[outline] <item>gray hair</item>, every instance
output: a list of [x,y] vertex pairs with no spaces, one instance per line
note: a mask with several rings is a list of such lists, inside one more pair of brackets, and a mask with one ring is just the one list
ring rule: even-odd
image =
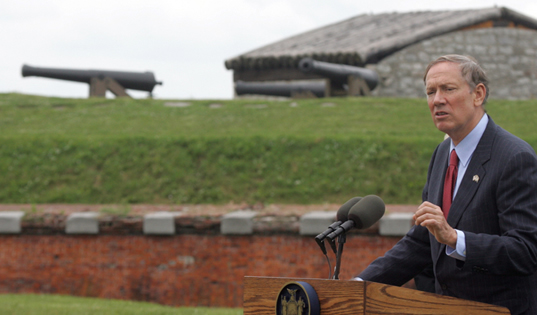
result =
[[476,87],[480,83],[484,85],[486,90],[486,94],[482,105],[485,105],[489,95],[488,79],[485,72],[474,58],[470,56],[452,54],[448,55],[442,56],[433,61],[427,66],[423,79],[424,83],[426,83],[426,78],[429,71],[433,66],[439,63],[444,62],[452,62],[459,65],[461,72],[462,77],[464,78],[471,89],[473,91]]

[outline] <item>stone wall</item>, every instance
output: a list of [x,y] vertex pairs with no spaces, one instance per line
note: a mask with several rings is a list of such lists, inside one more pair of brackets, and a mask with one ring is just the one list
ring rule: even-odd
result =
[[[39,215],[17,211],[0,211],[0,293],[43,293],[145,301],[177,306],[199,306],[242,307],[243,281],[244,276],[297,277],[304,278],[328,278],[328,265],[313,237],[335,220],[335,212],[312,212],[297,216],[260,215],[255,211],[238,211],[219,216],[183,216],[179,213],[169,212],[149,213],[140,217],[103,215],[93,212],[47,215]],[[340,279],[349,279],[365,268],[369,263],[392,247],[411,226],[411,214],[396,213],[385,216],[380,222],[367,230],[350,233],[346,242]],[[334,255],[330,253],[334,267]]]
[[376,70],[381,78],[381,83],[372,93],[377,96],[402,97],[416,97],[425,98],[423,79],[424,71],[428,63],[442,55],[449,54],[464,54],[473,56],[478,60],[487,73],[490,83],[490,98],[503,99],[528,99],[537,97],[537,31],[511,28],[488,28],[454,32],[433,38],[408,47],[384,59],[378,64],[370,67]]

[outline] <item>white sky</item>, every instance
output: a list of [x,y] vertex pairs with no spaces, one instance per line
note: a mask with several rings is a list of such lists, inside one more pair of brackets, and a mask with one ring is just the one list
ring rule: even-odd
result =
[[[537,1],[523,0],[496,1],[482,0],[469,1],[465,0],[441,1],[418,0],[410,1],[382,0],[359,1],[343,0],[153,0],[91,0],[2,0],[0,6],[0,93],[11,92],[50,96],[87,98],[89,88],[87,84],[33,77],[22,78],[21,69],[23,64],[40,67],[132,71],[152,71],[158,81],[163,81],[164,85],[154,87],[154,97],[161,99],[229,99],[233,97],[232,84],[232,72],[224,67],[225,60],[281,39],[365,13],[375,13],[474,8],[504,6],[537,20]],[[135,97],[146,97],[146,92],[128,91]]]

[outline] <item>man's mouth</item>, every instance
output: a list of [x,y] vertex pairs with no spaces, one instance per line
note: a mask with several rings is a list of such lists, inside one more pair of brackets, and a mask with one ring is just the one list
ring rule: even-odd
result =
[[435,113],[435,117],[436,116],[438,117],[447,115],[447,112],[439,111]]

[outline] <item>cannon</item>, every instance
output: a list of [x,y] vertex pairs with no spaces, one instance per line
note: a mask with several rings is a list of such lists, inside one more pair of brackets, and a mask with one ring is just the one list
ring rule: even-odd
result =
[[310,73],[320,75],[330,80],[330,90],[333,92],[326,94],[343,95],[369,95],[371,90],[373,90],[378,84],[379,78],[377,73],[370,69],[341,64],[337,64],[313,60],[312,58],[302,58],[299,63],[299,69],[304,73]]
[[155,75],[151,72],[131,72],[119,71],[97,70],[82,70],[68,69],[48,68],[34,67],[23,64],[22,71],[22,77],[34,76],[78,82],[90,84],[90,97],[105,97],[106,91],[109,90],[116,96],[129,96],[124,89],[140,90],[150,92],[150,97],[153,90],[156,85],[162,85],[162,82],[155,81]]
[[324,82],[312,82],[304,83],[300,82],[288,83],[275,83],[253,82],[235,81],[235,91],[237,95],[253,94],[260,95],[278,96],[298,98],[309,97],[323,97],[325,93],[325,88],[326,86]]

